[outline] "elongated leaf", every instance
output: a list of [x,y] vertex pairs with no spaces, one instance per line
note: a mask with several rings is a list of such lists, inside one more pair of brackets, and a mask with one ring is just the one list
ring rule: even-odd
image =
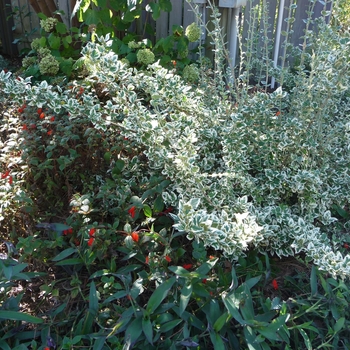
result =
[[232,293],[231,295],[227,295],[225,298],[223,295],[223,301],[226,308],[232,317],[238,322],[242,325],[245,326],[247,323],[242,317],[238,309],[235,304],[235,303],[232,299]]
[[189,302],[192,292],[192,284],[185,284],[181,291],[180,302],[180,316],[182,315],[186,308]]
[[124,290],[120,290],[122,291],[119,291],[114,294],[106,299],[103,303],[104,304],[106,304],[114,300],[119,299],[126,296],[127,294],[128,293]]
[[97,338],[94,342],[94,345],[92,350],[102,350],[104,346],[106,338],[107,337],[101,337]]
[[336,333],[340,331],[343,327],[345,322],[345,318],[343,317],[342,317],[338,319],[334,327],[334,332]]
[[195,271],[196,272],[201,275],[205,276],[215,265],[217,263],[218,259],[214,259],[206,262],[197,268]]
[[299,331],[302,336],[304,340],[304,342],[307,348],[307,350],[312,350],[312,347],[311,342],[308,336],[304,330],[303,329],[299,329]]
[[132,344],[137,341],[138,337],[139,338],[142,333],[143,329],[142,328],[142,317],[137,317],[137,318],[133,320],[126,330],[125,333],[125,337],[126,339],[130,339],[130,343]]
[[40,324],[44,322],[43,319],[36,317],[23,313],[15,311],[6,311],[0,310],[0,319],[4,319],[20,321],[28,322],[29,323]]
[[89,301],[89,310],[93,315],[97,315],[98,311],[98,300],[96,288],[94,281],[92,281],[90,286]]
[[146,337],[148,342],[153,346],[153,329],[152,324],[148,315],[145,315],[142,319],[142,327],[143,333],[144,333]]
[[167,295],[169,291],[175,282],[177,277],[173,277],[161,284],[153,293],[148,301],[146,309],[147,313],[152,314],[165,298]]
[[311,288],[311,295],[313,296],[317,295],[318,292],[317,287],[317,280],[316,269],[314,265],[312,266],[310,282]]
[[210,338],[212,343],[214,347],[214,350],[224,350],[226,349],[223,341],[219,334],[213,331],[211,331],[210,334]]
[[11,348],[4,340],[0,340],[0,348],[3,350],[11,350]]
[[59,266],[74,265],[83,264],[83,263],[82,259],[78,258],[70,258],[72,259],[68,259],[57,262],[57,263],[54,265]]
[[54,261],[58,261],[62,260],[76,252],[77,252],[77,249],[72,247],[66,249],[57,255],[51,260]]
[[257,337],[255,333],[251,327],[248,326],[244,328],[244,333],[248,347],[249,350],[261,350],[261,348],[260,344],[256,341]]
[[223,327],[228,321],[231,317],[228,312],[224,312],[215,322],[213,326],[213,328],[215,331],[216,332],[220,332],[220,331]]
[[277,334],[278,330],[283,327],[287,321],[290,315],[289,314],[285,314],[278,317],[272,321],[269,325],[262,327],[257,327],[258,332],[266,338],[270,340],[274,340],[276,341],[280,340],[279,336]]
[[177,319],[165,323],[159,328],[159,332],[164,333],[165,333],[171,330],[177,326],[177,325],[183,321],[182,319]]

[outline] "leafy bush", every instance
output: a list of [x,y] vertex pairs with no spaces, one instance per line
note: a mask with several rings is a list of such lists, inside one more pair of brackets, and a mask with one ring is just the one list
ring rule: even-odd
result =
[[[349,93],[348,86],[349,42],[347,37],[331,29],[320,20],[318,34],[308,33],[307,42],[313,51],[300,50],[293,75],[287,68],[271,70],[277,80],[287,84],[268,94],[264,86],[249,87],[250,72],[235,79],[223,71],[225,54],[217,25],[212,33],[218,46],[214,71],[200,66],[197,85],[188,85],[173,69],[168,70],[156,62],[139,71],[129,67],[112,50],[113,41],[107,36],[86,44],[79,62],[87,74],[84,80],[50,85],[47,81],[32,83],[30,78],[16,78],[10,73],[0,72],[1,136],[0,165],[0,218],[2,231],[8,245],[14,242],[19,253],[16,261],[10,254],[0,257],[1,270],[0,283],[5,294],[0,307],[0,344],[6,349],[89,348],[93,349],[238,348],[264,349],[345,348],[349,346],[348,286],[344,281],[349,275],[348,257],[349,195]],[[28,296],[39,301],[29,308]],[[29,296],[28,291],[36,288],[40,291]],[[46,271],[46,276],[27,270]],[[11,296],[15,284],[19,289]],[[27,283],[31,287],[20,292]],[[214,11],[214,22],[219,18]]]

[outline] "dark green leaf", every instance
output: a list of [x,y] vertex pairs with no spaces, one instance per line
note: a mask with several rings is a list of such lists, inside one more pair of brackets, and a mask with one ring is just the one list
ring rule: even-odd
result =
[[181,291],[180,302],[179,311],[180,309],[180,315],[181,317],[186,308],[189,302],[192,292],[192,284],[189,283],[184,285]]
[[159,328],[159,332],[164,333],[165,333],[171,330],[177,326],[177,325],[183,321],[182,319],[176,319],[165,323]]
[[175,282],[176,281],[176,277],[172,277],[166,281],[161,284],[153,293],[150,298],[147,304],[146,310],[148,314],[152,314],[156,309],[162,302],[166,297],[169,291]]
[[98,300],[96,288],[94,281],[92,281],[90,286],[89,301],[89,311],[95,316],[97,315],[98,311]]
[[153,329],[152,324],[148,315],[145,315],[142,319],[142,329],[145,335],[148,342],[153,346]]
[[77,252],[77,248],[75,248],[71,247],[66,249],[57,255],[51,260],[54,261],[58,261],[62,260],[76,252]]
[[58,266],[75,265],[83,264],[83,262],[81,258],[70,258],[72,259],[68,259],[61,261],[60,261],[54,265]]
[[48,41],[50,48],[54,50],[58,50],[59,49],[61,45],[61,41],[59,37],[57,37],[54,33],[50,33],[50,35],[48,37]]
[[67,30],[67,29],[66,25],[62,22],[58,21],[56,24],[56,29],[59,34],[66,34]]
[[21,321],[30,323],[39,324],[43,323],[44,321],[43,319],[26,314],[21,312],[11,311],[6,311],[0,310],[0,319],[11,320]]

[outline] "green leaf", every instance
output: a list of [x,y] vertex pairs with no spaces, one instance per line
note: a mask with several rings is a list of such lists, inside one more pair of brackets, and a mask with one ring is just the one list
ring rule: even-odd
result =
[[281,340],[277,333],[279,329],[283,327],[289,318],[290,314],[286,314],[280,316],[275,319],[269,324],[265,326],[261,327],[256,327],[257,331],[261,334],[266,338],[273,341],[273,340],[277,341]]
[[334,327],[334,332],[337,333],[343,328],[345,321],[345,319],[346,318],[342,317],[338,319]]
[[210,338],[213,345],[214,346],[214,350],[224,350],[226,349],[223,341],[219,334],[215,332],[211,331],[210,332]]
[[248,326],[244,328],[244,333],[247,345],[249,350],[262,350],[261,346],[260,345],[257,341],[257,336],[254,331],[250,326]]
[[152,210],[149,205],[145,204],[143,206],[144,215],[149,218],[153,217],[152,216]]
[[61,41],[59,37],[54,34],[56,33],[50,33],[50,35],[48,37],[48,41],[50,48],[54,50],[58,50],[59,49],[61,45]]
[[77,248],[75,248],[71,247],[66,249],[57,255],[51,260],[54,261],[58,261],[62,260],[71,255],[77,252]]
[[67,32],[67,28],[65,24],[59,21],[56,24],[56,29],[59,34],[66,34]]
[[131,344],[135,343],[138,339],[142,333],[143,330],[142,325],[142,317],[138,317],[134,320],[133,320],[126,330],[125,333],[125,338],[129,340]]
[[311,294],[312,296],[316,296],[318,292],[317,287],[317,280],[316,269],[314,265],[312,267],[310,280],[311,290]]
[[243,326],[247,325],[247,323],[242,317],[239,311],[239,310],[235,304],[234,297],[234,293],[229,294],[224,297],[223,295],[223,301],[226,308],[232,317]]
[[152,324],[150,320],[149,315],[144,315],[144,316],[142,319],[142,328],[143,332],[145,335],[148,342],[153,346],[153,329]]
[[177,277],[173,277],[168,280],[164,282],[154,291],[149,300],[147,304],[146,310],[148,314],[152,314],[162,302],[164,300],[168,293],[171,288],[175,282]]
[[251,278],[245,281],[245,285],[250,289],[254,286],[260,281],[261,277],[262,276],[256,276],[258,277]]
[[124,290],[120,290],[122,291],[119,291],[115,293],[106,299],[103,303],[104,304],[110,303],[110,302],[115,300],[118,299],[125,297],[128,293]]
[[0,310],[0,319],[11,320],[21,321],[30,323],[39,324],[43,323],[44,321],[43,319],[36,317],[23,313],[15,311],[6,311]]
[[169,0],[159,0],[159,4],[161,9],[162,10],[166,12],[171,12],[172,8],[172,2]]
[[157,212],[162,212],[164,209],[164,203],[163,199],[161,195],[159,195],[155,200],[153,206],[154,211]]
[[218,259],[212,259],[214,260],[210,260],[204,263],[195,270],[195,272],[204,277],[215,265],[217,263]]
[[61,261],[60,261],[54,265],[58,266],[75,265],[83,264],[83,260],[80,258],[70,258],[72,259],[68,259]]
[[192,292],[192,284],[190,283],[184,285],[181,291],[180,300],[180,304],[179,308],[180,312],[180,315],[181,317],[186,308],[189,302]]
[[308,336],[304,330],[303,329],[299,329],[299,331],[302,336],[304,340],[304,342],[307,348],[307,350],[312,350],[312,347],[311,342]]
[[176,319],[171,321],[170,321],[163,324],[162,325],[159,329],[159,332],[164,333],[165,333],[171,330],[177,326],[177,325],[183,321],[182,319]]
[[141,267],[143,265],[137,264],[132,264],[123,267],[117,270],[116,274],[125,275],[131,272],[135,271]]
[[86,24],[89,25],[93,24],[97,25],[100,21],[98,11],[90,9],[87,9],[84,15],[84,19]]
[[192,274],[189,271],[180,266],[169,266],[168,269],[177,275],[183,277],[188,277]]
[[98,300],[96,288],[94,281],[92,281],[90,286],[89,301],[89,313],[90,311],[92,315],[96,316],[98,312],[99,307],[98,306]]
[[151,12],[152,14],[152,18],[155,20],[157,20],[160,16],[161,9],[159,4],[151,2],[146,7],[146,11]]
[[215,322],[213,326],[213,328],[215,331],[216,332],[220,332],[220,331],[223,327],[228,321],[231,317],[228,312],[224,312]]

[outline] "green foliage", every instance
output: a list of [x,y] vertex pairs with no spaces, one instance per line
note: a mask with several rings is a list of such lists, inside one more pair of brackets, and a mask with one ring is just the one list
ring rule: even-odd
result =
[[55,18],[47,17],[43,14],[39,14],[41,19],[40,24],[40,38],[35,38],[31,44],[31,49],[23,60],[24,75],[32,77],[39,80],[48,80],[53,79],[58,74],[69,78],[73,73],[73,64],[80,54],[80,50],[82,43],[86,41],[87,37],[81,34],[80,30],[72,26],[69,30],[66,25]]
[[[187,84],[172,67],[168,70],[158,63],[137,62],[137,52],[151,49],[151,42],[123,38],[122,55],[116,56],[113,35],[98,36],[86,43],[76,64],[84,70],[84,79],[56,82],[16,78],[9,72],[0,72],[1,127],[0,132],[0,218],[4,247],[0,256],[0,347],[7,349],[81,348],[92,349],[179,349],[184,348],[213,349],[341,349],[349,347],[349,238],[347,234],[349,223],[349,104],[348,67],[350,54],[347,36],[333,30],[320,19],[318,34],[307,33],[308,50],[296,51],[294,71],[285,68],[270,70],[283,85],[267,94],[265,86],[249,86],[251,74],[259,69],[258,62],[246,62],[248,71],[236,80],[225,71],[225,52],[218,23],[219,13],[213,12],[216,58],[214,74],[202,58],[198,63],[195,86]],[[187,49],[189,39],[182,27],[175,27],[171,37],[159,42],[160,51],[167,50],[170,59],[187,64],[186,58],[174,57]],[[42,55],[62,44],[62,37],[43,35]],[[66,35],[62,26],[51,20],[42,24],[47,32]],[[139,2],[128,1],[130,20],[137,15]],[[133,57],[138,70],[121,58]],[[80,4],[88,16],[90,2]],[[158,15],[156,4],[150,3],[154,17]]]

